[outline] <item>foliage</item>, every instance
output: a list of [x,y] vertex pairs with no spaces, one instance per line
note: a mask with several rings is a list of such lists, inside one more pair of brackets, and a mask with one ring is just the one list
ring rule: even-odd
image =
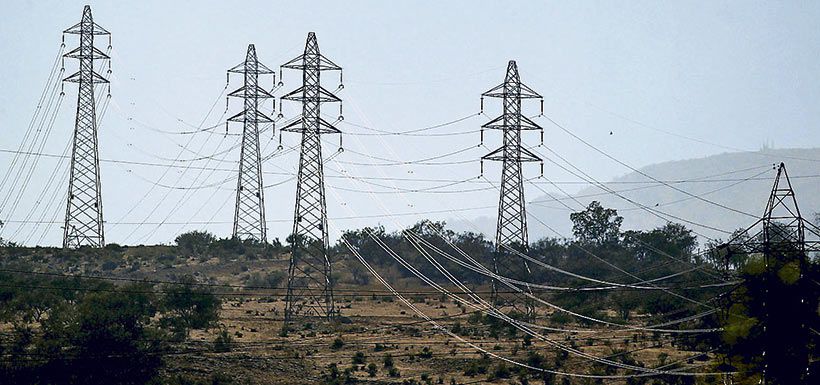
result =
[[226,328],[222,328],[217,335],[214,341],[214,352],[227,352],[232,350],[233,338]]
[[[816,353],[818,348],[818,335],[809,331],[820,326],[820,316],[818,304],[820,289],[814,282],[820,281],[820,269],[817,264],[807,261],[801,265],[800,252],[775,241],[768,259],[761,254],[749,254],[738,272],[742,282],[733,292],[720,319],[723,356],[722,365],[727,369],[737,369],[736,384],[757,384],[765,370],[767,383],[773,385],[807,383],[814,383],[817,379],[808,379],[806,373],[817,373]],[[807,371],[811,364],[815,367]]]
[[38,288],[25,288],[21,281],[12,277],[3,277],[4,281],[17,285],[17,290],[3,292],[4,305],[17,304],[10,308],[4,307],[3,318],[14,323],[14,333],[0,344],[0,353],[7,357],[0,365],[0,377],[14,384],[82,384],[95,383],[144,384],[156,375],[162,359],[154,352],[163,351],[162,334],[151,322],[157,311],[156,299],[148,284],[138,284],[117,288],[109,284],[97,282],[74,282],[68,289],[49,299],[49,305],[39,309],[48,316],[33,317],[30,309],[41,305],[19,305],[48,291],[39,287],[66,284],[66,280],[26,280],[29,284],[34,283]]
[[207,286],[198,285],[192,276],[184,276],[179,283],[165,285],[161,303],[162,309],[166,313],[161,320],[163,324],[169,326],[178,338],[187,337],[192,329],[207,329],[214,325],[218,320],[221,303],[220,299],[212,293]]
[[178,235],[175,239],[176,245],[184,252],[196,256],[203,254],[216,239],[214,235],[206,231],[191,231]]
[[598,245],[602,245],[617,241],[623,218],[617,214],[617,210],[602,207],[598,201],[592,201],[584,211],[574,213],[570,214],[570,218],[573,223],[573,233],[578,240],[583,243]]

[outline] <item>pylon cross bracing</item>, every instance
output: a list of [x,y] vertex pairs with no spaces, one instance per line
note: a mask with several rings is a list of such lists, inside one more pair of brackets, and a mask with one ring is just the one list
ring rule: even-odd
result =
[[236,194],[236,200],[233,231],[233,237],[243,240],[250,240],[260,242],[267,242],[263,185],[259,139],[259,123],[273,123],[272,119],[259,110],[260,100],[275,98],[271,93],[258,85],[258,76],[275,73],[258,60],[254,45],[250,44],[247,50],[246,59],[241,63],[230,69],[228,73],[238,73],[244,76],[244,85],[228,95],[232,97],[242,98],[244,102],[243,110],[229,118],[228,121],[243,123],[242,140]]
[[[762,361],[762,382],[768,384],[767,377],[776,372],[778,378],[790,377],[787,383],[804,384],[811,383],[809,370],[809,356],[806,343],[810,337],[810,326],[805,323],[816,316],[817,298],[809,298],[812,284],[804,275],[809,267],[810,254],[820,255],[820,228],[802,217],[785,164],[781,163],[777,168],[777,174],[768,199],[764,213],[758,221],[741,231],[719,248],[725,250],[726,269],[741,267],[732,257],[739,255],[750,257],[758,256],[762,257],[764,271],[761,275],[764,287],[757,305],[762,307],[762,315],[750,333],[760,334],[762,343],[755,345],[759,351],[755,352]],[[779,333],[777,340],[769,333],[772,327],[769,323],[769,317],[775,313],[783,320],[794,321],[789,333]],[[781,280],[784,269],[796,269],[798,276],[789,286],[796,288],[790,292],[797,295],[784,295],[783,286],[774,283]]]
[[289,265],[285,315],[286,322],[297,316],[333,317],[337,312],[333,296],[333,284],[331,280],[331,264],[327,254],[328,244],[328,232],[321,141],[321,134],[342,134],[339,130],[321,117],[321,104],[327,102],[342,102],[337,96],[321,87],[320,76],[323,71],[342,69],[320,53],[315,33],[310,32],[302,55],[282,65],[281,68],[300,70],[302,74],[302,86],[285,95],[280,99],[302,102],[302,115],[284,126],[281,130],[301,133],[301,147],[297,181],[296,201],[291,239],[292,251]]
[[75,248],[83,246],[104,247],[103,211],[101,194],[97,122],[95,107],[95,85],[109,81],[93,70],[95,60],[108,60],[110,57],[94,46],[94,37],[100,35],[111,35],[108,31],[96,24],[93,20],[90,6],[85,6],[81,21],[63,32],[79,35],[79,47],[65,54],[64,57],[79,59],[79,70],[63,80],[78,84],[78,98],[70,168],[70,173],[63,241],[64,248]]
[[[503,142],[502,146],[486,155],[481,159],[502,162],[502,170],[495,243],[496,249],[493,259],[493,269],[498,275],[522,281],[530,281],[531,271],[526,261],[515,254],[515,251],[525,253],[528,248],[527,221],[523,185],[522,162],[541,162],[540,158],[522,145],[521,132],[525,130],[543,130],[540,126],[527,117],[523,116],[521,111],[522,99],[541,98],[535,91],[521,83],[516,61],[509,61],[504,82],[482,94],[482,110],[484,97],[502,98],[503,102],[503,110],[502,114],[483,125],[482,129],[497,129],[503,131]],[[500,295],[497,281],[493,279],[492,290],[492,301],[497,305],[503,307],[509,306],[514,310],[525,314],[529,317],[533,316],[532,302],[527,299],[522,299],[520,295]]]

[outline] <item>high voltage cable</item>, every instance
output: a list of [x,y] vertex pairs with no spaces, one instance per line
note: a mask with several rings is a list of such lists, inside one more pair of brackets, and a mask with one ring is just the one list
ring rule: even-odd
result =
[[[41,112],[48,90],[51,86],[53,80],[55,85],[59,84],[59,76],[57,81],[54,81],[54,76],[58,67],[58,63],[60,62],[64,48],[64,44],[60,46],[57,54],[36,106],[19,146],[17,152],[15,152],[11,164],[4,174],[1,182],[0,180],[0,192],[7,185],[7,181],[15,167],[19,155],[27,155],[23,149],[26,144],[34,126]],[[59,73],[63,73],[62,69]]]
[[[350,251],[354,253],[368,270],[386,287],[393,291],[395,296],[419,315],[432,324],[436,330],[440,330],[463,343],[485,354],[512,364],[534,370],[550,372],[556,374],[579,377],[588,377],[601,378],[601,376],[558,372],[540,368],[533,367],[528,365],[496,354],[460,337],[438,323],[415,306],[403,296],[399,293],[372,268],[351,245],[347,244]],[[534,336],[541,341],[553,343],[563,350],[584,356],[595,361],[602,361],[596,357],[587,355],[574,349],[570,350],[561,344],[551,340],[526,328],[524,328],[514,320],[501,313],[491,312],[492,306],[487,306],[488,314],[502,319],[528,334]],[[648,370],[645,368],[631,366],[609,361],[604,363],[615,366],[643,371]],[[608,378],[621,378],[619,377],[605,376]],[[420,278],[425,276],[420,273]],[[435,283],[429,283],[436,286]]]
[[[435,282],[425,278],[424,274],[422,274],[414,269],[413,267],[405,262],[403,262],[403,259],[394,252],[390,250],[389,246],[385,248],[382,242],[376,237],[372,235],[371,236],[377,243],[381,244],[384,249],[395,258],[407,268],[411,270],[414,274],[420,278],[423,278],[428,284],[433,286],[437,288],[435,289],[441,290],[441,289]],[[546,304],[550,305],[554,308],[556,306],[548,303],[547,303],[539,298],[535,298],[535,299],[545,303]],[[504,283],[512,288],[519,290],[513,286],[506,282],[504,282]],[[458,285],[459,283],[460,282],[451,280],[454,284]],[[451,244],[451,246],[457,249],[459,249],[457,247]],[[355,249],[350,251],[356,253]],[[446,290],[441,292],[447,294]],[[346,242],[343,236],[342,240]],[[423,254],[425,253],[421,250],[419,250]],[[580,316],[582,316],[576,313],[575,313],[576,315]],[[367,262],[361,261],[365,264]],[[561,309],[565,311],[567,310],[563,309]],[[447,241],[447,239],[443,240]],[[465,289],[468,290],[470,289]]]
[[[226,91],[228,85],[226,84],[217,98],[210,107],[208,111],[199,125],[204,125],[206,121],[213,111],[223,95]],[[147,221],[165,200],[171,192],[167,190],[158,203],[150,211],[143,221]],[[150,189],[146,193],[126,214],[126,216],[138,206],[153,190],[157,185],[152,185]],[[162,175],[159,180],[160,181],[166,176],[170,168],[166,167]],[[128,234],[125,239],[130,239],[138,229],[136,228]],[[190,136],[188,142],[184,147],[190,146],[191,141],[194,137]],[[222,119],[228,110],[224,110],[218,121]],[[189,162],[184,169],[184,171],[188,171]],[[222,143],[226,137],[223,136],[219,143]],[[177,154],[177,158],[181,157],[182,151]],[[207,140],[203,145],[207,143]]]
[[[51,89],[45,102],[45,106],[40,102],[30,123],[20,147],[21,149],[27,145],[27,149],[22,153],[22,165],[17,164],[21,158],[16,153],[4,178],[2,187],[8,186],[7,193],[0,203],[0,211],[4,211],[10,199],[13,200],[10,216],[13,213],[29,182],[40,157],[30,157],[29,153],[41,152],[51,132],[58,112],[64,98],[62,92],[58,93],[57,89],[61,82],[60,76],[53,78],[54,70],[48,80],[55,79],[53,86],[49,83],[44,92]],[[12,180],[7,183],[8,178],[15,170],[16,172]],[[32,141],[27,141],[33,133]],[[61,68],[59,74],[64,73]],[[0,234],[4,230],[0,229]],[[56,107],[54,104],[56,99]]]
[[478,132],[478,130],[472,130],[463,132],[430,134],[431,133],[419,134],[419,133],[455,124],[480,115],[480,113],[473,113],[462,117],[446,122],[425,127],[396,132],[378,129],[347,121],[343,121],[342,123],[352,126],[366,129],[375,132],[371,133],[345,133],[349,135],[360,136],[421,136],[425,137],[434,136],[447,136],[460,135]]
[[739,152],[747,152],[752,154],[779,160],[786,159],[790,159],[814,162],[820,162],[820,159],[808,158],[779,154],[769,154],[763,151],[752,151],[726,145],[692,137],[685,136],[675,132],[657,128],[636,120],[602,108],[590,103],[586,103],[589,105],[608,114],[627,121],[634,124],[659,132],[669,135],[699,143],[713,146],[727,150]]
[[548,116],[544,115],[542,116],[560,129],[577,140],[599,153],[634,172],[654,181],[661,183],[674,190],[709,204],[737,213],[755,218],[758,216],[706,199],[702,198],[667,183],[665,183],[638,169],[633,167],[622,161],[612,156],[583,139],[558,123]]
[[[33,271],[10,268],[0,268],[0,273],[8,273],[24,275],[96,281],[126,282],[133,283],[147,283],[156,285],[179,286],[190,286],[212,288],[239,289],[243,291],[217,292],[212,294],[226,297],[235,296],[239,297],[246,296],[271,296],[275,293],[258,291],[254,292],[248,290],[264,290],[277,291],[286,290],[287,286],[251,285],[245,285],[199,282],[184,282],[168,280],[140,278],[119,277],[96,275],[73,274],[65,273]],[[340,292],[353,296],[375,294],[390,294],[391,292],[383,290],[363,288],[338,288]],[[57,287],[38,285],[24,288],[42,288],[58,290],[98,291],[97,288],[89,287],[71,286]],[[406,290],[401,292],[406,295],[418,295],[433,296],[441,294],[437,291]],[[169,291],[164,289],[128,291],[135,294],[153,292],[164,293]],[[473,291],[474,293],[489,294],[489,291]],[[19,285],[8,285],[7,287],[24,287]],[[110,291],[110,289],[99,289],[103,291]]]
[[386,251],[387,251],[387,250],[386,249]]
[[[145,194],[130,207],[126,212],[118,221],[121,221],[140,205],[150,194],[156,186],[152,185]],[[211,107],[202,122],[203,124],[216,106],[227,89],[227,84],[221,91],[219,95],[213,103]],[[161,165],[164,169],[160,177],[160,181],[166,176],[169,171],[174,165]],[[144,162],[130,162],[114,161],[116,162],[126,164],[138,164]],[[186,171],[192,164],[187,164],[184,166],[178,166]],[[190,145],[190,144],[194,137],[190,136],[186,145]],[[182,155],[182,151],[180,151],[177,156],[178,157]],[[107,160],[101,159],[104,163]]]
[[[57,166],[52,171],[52,175],[47,179],[48,183],[42,190],[27,214],[24,220],[29,220],[49,191],[53,185],[58,189],[62,186],[65,180],[68,176],[68,168],[64,169],[63,177],[59,178],[59,184],[54,184],[56,175],[67,156],[68,152],[72,146],[69,140],[63,152],[63,158],[59,158]],[[101,112],[97,117],[97,125],[98,129],[101,127],[100,123],[107,112],[108,106],[111,99],[110,96],[99,96],[95,102],[97,109]],[[58,200],[51,199],[42,213],[41,218],[45,216],[48,208]],[[37,231],[39,224],[36,224],[24,241],[27,242],[30,237]],[[17,234],[24,228],[21,226],[14,232],[10,238],[16,238]],[[102,86],[98,84],[95,88],[95,94]],[[53,126],[57,111],[55,109],[55,115],[50,125]],[[108,65],[110,69],[110,61]]]
[[[708,225],[700,223],[667,213],[642,204],[619,193],[611,189],[604,183],[600,182],[593,178],[547,146],[542,146],[548,151],[560,159],[578,172],[574,172],[561,165],[548,157],[545,157],[547,160],[579,178],[580,179],[586,180],[600,188],[634,205],[666,222],[672,222],[668,219],[671,218],[682,221],[686,223],[727,234],[731,234],[731,232]],[[693,230],[692,231],[696,234],[710,240],[714,239]]]
[[[688,261],[682,261],[666,252],[644,242],[638,238],[625,233],[625,236],[649,248],[657,253],[661,255],[669,258],[676,262],[683,263],[692,264]],[[536,218],[536,220],[540,222],[554,232],[561,236],[561,234],[545,224],[540,219]],[[552,197],[552,195],[540,187],[536,185],[535,187],[542,191],[545,195]],[[574,199],[577,204],[583,209],[584,205],[576,199]],[[561,202],[567,209],[572,210],[565,202]],[[559,189],[562,193],[567,194],[564,190],[557,186],[553,186]],[[715,276],[707,272],[708,275],[715,277]],[[694,266],[698,268],[700,266]]]
[[375,156],[349,149],[346,151],[354,154],[371,159],[384,161],[386,163],[370,163],[346,162],[338,161],[342,164],[351,164],[363,166],[386,166],[409,165],[433,165],[456,164],[462,163],[464,161],[440,162],[431,162],[429,161],[441,159],[469,151],[479,147],[480,146],[475,145],[467,147],[443,154],[419,159],[405,161],[385,158]]
[[[111,158],[107,159],[104,158],[99,161],[106,163],[114,163],[155,167],[187,169],[197,170],[199,169],[219,171],[233,171],[233,169],[227,168],[177,165],[165,163],[135,161]],[[723,179],[701,180],[694,179],[646,181],[611,181],[605,183],[612,185],[624,184],[649,185],[662,185],[666,183],[672,184],[689,183],[704,183],[735,182],[742,179]],[[456,182],[461,180],[436,178],[381,177],[365,176],[357,176],[357,178],[368,180],[385,180],[415,182]],[[29,151],[19,151],[0,148],[0,153],[31,155],[57,159],[66,157],[59,154]],[[595,182],[580,180],[578,181],[554,181],[551,183],[570,185],[589,185],[596,186]],[[809,179],[820,178],[820,174],[808,174],[791,176],[792,179]],[[293,175],[293,173],[274,172],[268,171],[264,174],[275,175]],[[347,178],[346,176],[336,175],[327,175],[326,178],[334,178],[343,179]],[[469,183],[478,183],[487,184],[487,182],[475,180]],[[769,180],[766,178],[754,178],[750,180]]]

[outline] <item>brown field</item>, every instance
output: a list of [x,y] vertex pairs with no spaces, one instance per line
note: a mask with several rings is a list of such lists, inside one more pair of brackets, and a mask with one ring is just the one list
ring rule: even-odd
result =
[[[501,359],[485,360],[477,347],[514,361],[526,363],[529,352],[537,352],[552,363],[558,350],[547,342],[535,339],[526,344],[522,333],[511,335],[503,331],[494,336],[474,315],[476,311],[409,280],[397,280],[396,286],[425,314],[438,320],[450,330],[461,329],[459,335],[465,340],[474,343],[474,347],[440,331],[373,281],[367,286],[353,285],[345,271],[348,261],[334,263],[334,269],[339,274],[336,297],[341,316],[333,323],[320,318],[298,319],[288,336],[282,336],[284,298],[282,290],[213,286],[223,299],[219,326],[208,330],[193,330],[188,341],[177,344],[179,353],[167,355],[162,375],[170,377],[180,375],[192,378],[208,378],[215,374],[226,375],[239,384],[322,384],[331,364],[335,363],[340,371],[350,368],[358,383],[367,384],[437,383],[450,384],[503,383],[520,384],[515,364],[506,364],[512,373],[493,379]],[[121,258],[118,268],[106,271],[100,269],[101,261],[46,262],[32,258],[26,261],[32,270],[98,276],[166,281],[193,274],[199,282],[223,285],[244,285],[252,274],[286,270],[287,255],[267,260],[217,260],[177,259],[176,263],[160,265],[130,248]],[[626,350],[631,351],[631,357],[649,367],[681,360],[686,367],[687,358],[698,353],[677,350],[667,335],[656,337],[651,334],[600,329],[582,333],[552,332],[543,333],[546,338],[596,356],[618,358]],[[561,372],[607,374],[585,359],[571,355],[556,370]],[[221,329],[226,329],[233,339],[229,352],[215,352],[212,344]],[[591,327],[573,323],[557,324],[548,321],[542,309],[538,324],[571,329],[587,329]],[[382,363],[386,354],[392,355],[399,376],[391,376]],[[623,380],[593,381],[573,378],[569,384],[603,383],[626,384]],[[364,354],[364,364],[353,365],[353,357],[358,351]],[[372,378],[365,368],[370,363],[375,363],[378,369]],[[485,372],[469,373],[470,366],[484,368]],[[696,367],[706,359],[687,361]],[[333,346],[336,339],[342,340],[341,346]],[[532,378],[529,383],[544,383]],[[641,324],[639,314],[634,322]]]

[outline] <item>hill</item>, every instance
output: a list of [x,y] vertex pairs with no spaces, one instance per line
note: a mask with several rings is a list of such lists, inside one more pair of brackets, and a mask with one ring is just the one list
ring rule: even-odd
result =
[[[629,229],[648,229],[663,225],[662,219],[630,203],[626,198],[670,215],[729,232],[750,225],[763,212],[776,172],[774,165],[785,162],[803,215],[809,217],[820,211],[820,176],[820,148],[804,149],[766,149],[754,152],[724,153],[707,157],[659,163],[643,167],[640,171],[667,184],[660,184],[636,172],[632,172],[607,182],[606,186],[617,192],[621,197],[594,186],[587,187],[571,198],[556,192],[549,195],[531,196],[528,206],[528,221],[531,241],[546,236],[553,237],[572,236],[569,214],[580,209],[579,201],[583,206],[596,199],[607,207],[616,208],[624,218],[623,227]],[[725,239],[729,234],[677,220],[699,233],[703,242],[707,237]],[[493,235],[495,230],[495,218],[484,217],[473,220],[488,234]],[[707,200],[751,215],[746,215],[703,201]],[[452,227],[458,229],[462,227],[458,221],[451,221]],[[692,197],[686,193],[700,197],[704,200]],[[685,192],[676,191],[673,186]],[[561,202],[571,206],[571,210]]]

